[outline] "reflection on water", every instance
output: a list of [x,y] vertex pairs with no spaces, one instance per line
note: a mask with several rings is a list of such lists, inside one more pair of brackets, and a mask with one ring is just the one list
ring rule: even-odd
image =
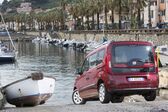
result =
[[84,54],[76,52],[71,49],[67,49],[56,47],[57,46],[47,45],[34,44],[27,42],[21,42],[23,43],[19,43],[15,46],[18,48],[19,53],[17,59],[17,63],[15,64],[10,64],[0,65],[0,80],[1,86],[3,86],[9,83],[24,77],[35,71],[42,71],[44,74],[54,76],[56,79],[56,83],[55,92],[54,94],[46,104],[48,105],[52,105],[67,104],[72,103],[71,98],[75,75],[74,76],[75,68],[81,65],[84,58]]

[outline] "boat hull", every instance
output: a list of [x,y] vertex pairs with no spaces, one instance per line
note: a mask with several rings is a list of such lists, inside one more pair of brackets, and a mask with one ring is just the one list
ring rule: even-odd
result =
[[27,78],[23,79],[22,79],[12,83],[8,85],[4,88],[4,91],[6,95],[6,98],[7,102],[18,107],[27,106],[34,106],[45,103],[45,101],[49,99],[52,95],[54,93],[55,83],[55,79],[51,77],[43,77],[43,79],[39,79],[34,80],[30,77]]
[[9,51],[3,52],[5,51],[2,52],[1,50],[0,55],[0,64],[9,63],[14,63],[15,61],[15,54],[16,56],[15,52],[11,51]]
[[5,63],[14,63],[15,61],[15,57],[0,57],[0,63],[4,64]]
[[40,104],[44,104],[46,100],[47,100],[53,95],[51,93],[47,93],[45,94],[39,94],[30,96],[26,96],[12,99],[8,99],[8,101],[7,99],[8,103],[15,105],[17,107],[24,107],[35,106]]

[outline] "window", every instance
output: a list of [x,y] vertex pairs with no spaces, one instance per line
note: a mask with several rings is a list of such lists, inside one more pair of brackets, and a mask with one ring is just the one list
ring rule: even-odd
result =
[[160,12],[161,17],[162,16],[165,16],[165,10],[164,10]]
[[151,10],[151,18],[155,17],[154,16],[154,12],[155,11]]
[[[116,46],[114,47],[113,45],[112,52],[112,71],[118,73],[135,72],[153,72],[155,71],[154,62],[154,56],[152,50],[152,46],[138,45],[124,45],[122,46]],[[153,65],[150,67],[141,66],[141,63],[142,64],[143,64],[146,63]],[[122,66],[120,67],[116,67],[113,65],[117,65]],[[138,65],[140,65],[140,66],[141,67],[135,67]],[[130,66],[135,66],[132,68],[128,66]],[[127,67],[122,67],[124,65],[125,66]]]
[[157,6],[157,1],[155,1],[155,6]]
[[94,54],[89,57],[89,68],[92,68],[96,66],[97,54],[97,53]]
[[161,0],[161,3],[164,3],[164,0]]
[[135,45],[125,45],[121,46],[116,46],[112,48],[112,54],[113,58],[112,62],[115,64],[121,64],[125,63],[126,64],[130,62],[130,60],[135,59],[139,59],[144,62],[148,62],[148,61],[152,63],[154,63],[153,53],[152,52],[152,48],[151,46]]
[[102,63],[104,57],[105,51],[104,49],[98,52],[97,63],[98,64]]
[[82,70],[84,71],[88,71],[89,67],[89,62],[88,58],[86,59],[85,60],[83,64]]

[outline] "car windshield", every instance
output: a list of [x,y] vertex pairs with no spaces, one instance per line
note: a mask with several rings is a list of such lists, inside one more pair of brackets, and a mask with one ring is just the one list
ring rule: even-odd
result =
[[113,46],[112,51],[112,56],[113,56],[112,60],[113,64],[128,64],[130,62],[134,64],[135,62],[135,64],[139,62],[148,63],[154,63],[154,59],[152,51],[152,46],[140,45],[115,45],[117,46]]

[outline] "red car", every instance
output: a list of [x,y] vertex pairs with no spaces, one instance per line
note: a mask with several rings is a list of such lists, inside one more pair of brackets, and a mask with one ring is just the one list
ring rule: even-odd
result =
[[158,88],[159,81],[158,72],[158,68],[157,57],[152,43],[139,41],[120,41],[118,42],[112,42],[108,44],[102,46],[96,49],[87,55],[81,68],[78,68],[76,72],[78,76],[77,76],[74,87],[74,91],[72,95],[72,99],[75,104],[85,104],[87,100],[99,99],[101,103],[109,103],[110,101],[114,103],[122,102],[125,96],[137,94],[142,95],[147,101],[151,101],[155,100],[156,96],[156,91]]

